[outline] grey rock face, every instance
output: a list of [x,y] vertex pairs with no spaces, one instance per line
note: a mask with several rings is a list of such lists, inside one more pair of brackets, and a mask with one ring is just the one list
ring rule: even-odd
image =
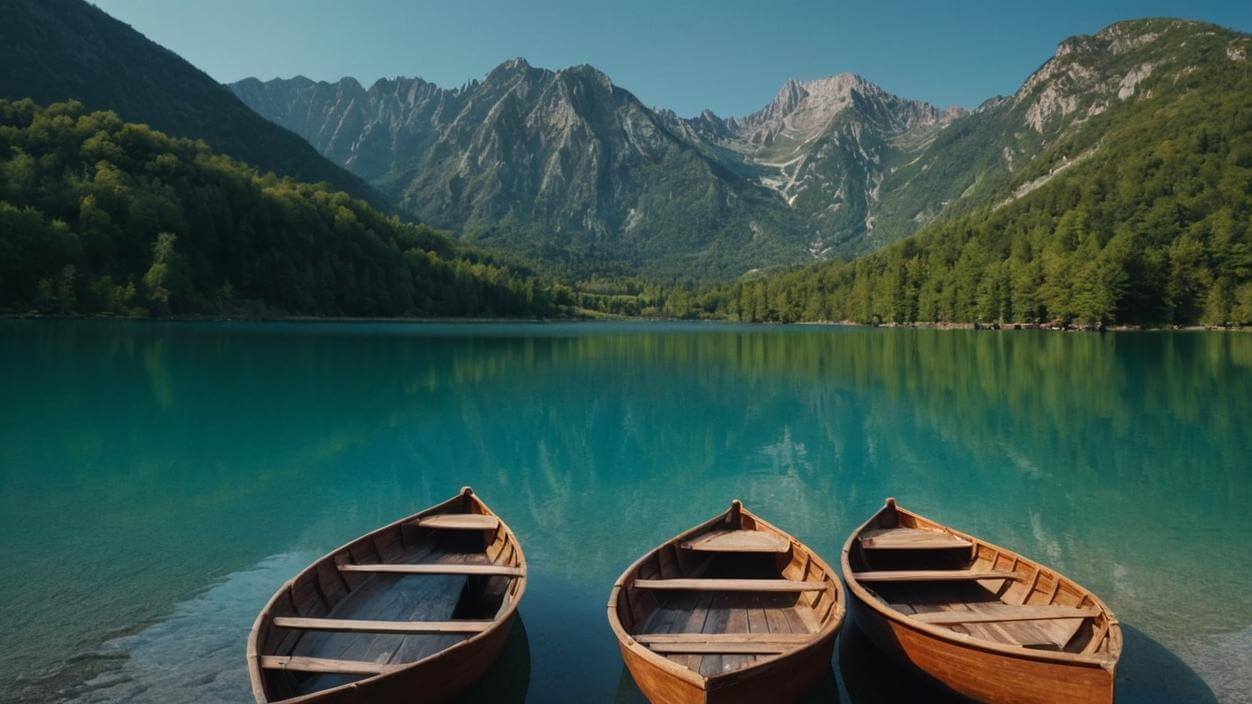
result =
[[[708,111],[689,118],[647,107],[590,65],[550,71],[513,59],[459,88],[445,89],[418,78],[383,79],[366,89],[350,77],[330,84],[301,78],[263,82],[248,78],[230,87],[258,113],[305,137],[322,153],[378,187],[404,209],[428,222],[565,267],[669,275],[732,276],[754,268],[865,253],[908,235],[936,218],[1003,201],[1098,146],[1099,136],[1139,101],[1186,84],[1195,46],[1221,28],[1174,20],[1119,22],[1092,36],[1072,37],[1011,96],[991,98],[971,112],[898,97],[850,72],[811,81],[789,80],[765,107],[747,116],[722,117]],[[1227,63],[1243,59],[1244,39],[1221,29]]]
[[551,72],[515,58],[500,65],[481,80],[448,90],[417,78],[382,79],[367,89],[349,77],[332,84],[303,78],[241,81],[230,87],[255,111],[305,137],[322,153],[383,190],[406,210],[435,225],[456,229],[473,239],[515,248],[533,256],[579,266],[606,261],[623,271],[644,270],[666,273],[736,274],[751,268],[808,261],[850,251],[873,223],[872,214],[887,164],[959,115],[920,102],[901,99],[850,73],[814,81],[789,81],[770,104],[749,116],[724,118],[707,111],[691,119],[648,108],[589,65]]

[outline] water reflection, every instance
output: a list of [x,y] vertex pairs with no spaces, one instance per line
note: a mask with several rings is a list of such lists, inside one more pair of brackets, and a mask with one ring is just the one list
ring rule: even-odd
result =
[[930,704],[961,704],[967,700],[937,687],[916,672],[900,666],[880,650],[850,621],[845,624],[840,634],[836,650],[836,658],[841,678],[852,704],[895,704],[899,702],[926,702]]
[[[837,704],[841,699],[837,680],[833,669],[828,669],[824,677],[817,683],[812,691],[797,704]],[[649,704],[647,700],[637,686],[629,672],[623,665],[620,669],[615,703],[620,704]]]
[[468,689],[455,700],[455,704],[470,704],[487,701],[500,704],[519,704],[527,699],[530,682],[531,658],[528,638],[523,618],[519,615],[514,618],[509,636],[498,659],[484,677]]
[[1247,629],[1252,619],[1251,566],[1228,556],[1252,552],[1252,484],[1247,461],[1252,445],[1252,335],[1183,333],[1086,335],[1045,333],[660,325],[513,325],[481,326],[48,323],[1,321],[0,349],[0,557],[24,578],[0,578],[0,620],[12,634],[10,655],[0,663],[0,681],[57,675],[121,628],[159,621],[205,587],[277,553],[320,551],[471,485],[512,525],[526,548],[534,580],[524,606],[534,659],[531,694],[562,686],[588,701],[616,696],[619,660],[602,620],[607,586],[635,555],[722,509],[735,497],[832,559],[850,530],[891,494],[907,506],[1050,563],[1101,595],[1119,614],[1177,652],[1207,632]]

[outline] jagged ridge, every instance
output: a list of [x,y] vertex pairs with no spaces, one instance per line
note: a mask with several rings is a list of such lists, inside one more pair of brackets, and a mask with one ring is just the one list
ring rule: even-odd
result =
[[1247,37],[1215,26],[1178,20],[1145,20],[1117,23],[1092,36],[1072,37],[1011,96],[991,98],[974,110],[945,109],[894,96],[854,73],[786,83],[768,105],[747,116],[723,118],[707,110],[691,119],[648,107],[588,65],[553,71],[531,67],[521,58],[502,63],[482,80],[447,90],[417,78],[385,79],[366,89],[350,78],[333,84],[296,79],[263,83],[250,78],[231,87],[257,111],[304,136],[325,154],[383,189],[410,211],[436,224],[462,229],[468,236],[583,269],[605,261],[617,269],[658,274],[734,275],[755,267],[866,253],[905,236],[932,221],[1023,196],[1098,148],[1101,138],[1147,96],[1181,94],[1193,78],[1222,62],[1246,61]]

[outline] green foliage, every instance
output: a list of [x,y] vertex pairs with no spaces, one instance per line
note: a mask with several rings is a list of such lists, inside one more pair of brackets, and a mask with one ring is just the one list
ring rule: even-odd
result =
[[338,191],[261,174],[213,151],[202,142],[171,138],[145,126],[125,123],[110,112],[88,112],[76,102],[40,107],[27,100],[0,103],[0,311],[131,315],[280,314],[374,316],[539,316],[559,313],[550,290],[516,267],[500,265],[424,226],[406,224]]
[[1222,74],[1229,86],[1143,100],[1135,115],[1109,130],[1089,157],[1027,195],[931,225],[914,236],[856,261],[819,264],[760,279],[704,289],[694,303],[697,314],[752,321],[845,320],[863,323],[943,323],[948,322],[1113,324],[1252,325],[1252,93],[1246,78]]
[[153,246],[153,255],[152,264],[143,277],[143,283],[153,302],[158,308],[159,312],[166,313],[183,307],[191,290],[189,268],[184,258],[173,249],[178,237],[170,233],[162,232],[157,235],[157,239]]
[[[90,110],[111,110],[128,122],[147,124],[170,135],[206,140],[216,152],[241,160],[263,171],[271,171],[306,182],[330,182],[334,188],[381,203],[381,196],[343,169],[331,163],[301,138],[254,113],[211,77],[102,10],[82,0],[4,0],[0,30],[0,99],[30,98],[41,105],[73,99],[83,103]],[[104,143],[89,148],[98,159],[108,159],[116,146]]]

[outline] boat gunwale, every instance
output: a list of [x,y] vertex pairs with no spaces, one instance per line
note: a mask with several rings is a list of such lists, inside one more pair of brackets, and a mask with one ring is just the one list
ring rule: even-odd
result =
[[[931,637],[948,642],[959,647],[970,647],[1003,656],[1056,663],[1099,667],[1112,673],[1120,659],[1122,647],[1122,633],[1116,616],[1096,594],[1055,569],[1037,562],[1020,554],[898,506],[893,499],[888,499],[886,503],[850,534],[841,551],[841,568],[849,590],[864,604],[891,621]],[[1002,555],[1017,558],[1020,564],[1051,572],[1058,581],[1063,580],[1090,598],[1108,623],[1109,653],[1105,655],[1042,650],[996,643],[966,635],[919,620],[883,604],[881,600],[862,585],[850,563],[850,555],[854,542],[882,515],[890,509],[944,529],[952,534],[971,541],[973,550],[984,547],[997,551]]]
[[[629,649],[651,664],[705,691],[732,685],[737,680],[770,667],[780,661],[800,655],[818,647],[839,630],[847,614],[847,597],[837,573],[813,550],[793,536],[748,510],[736,499],[729,508],[706,521],[688,529],[648,550],[625,569],[615,582],[610,592],[607,608],[609,624],[620,645]],[[833,586],[838,611],[821,630],[809,634],[811,638],[784,652],[764,657],[747,667],[706,677],[656,652],[635,640],[621,623],[617,606],[621,592],[644,562],[662,549],[715,526],[737,509],[744,515],[788,540],[793,550],[797,547],[803,550],[825,574],[824,581]]]
[[[525,591],[528,575],[528,567],[521,544],[506,521],[496,514],[467,485],[452,497],[400,519],[353,538],[316,559],[278,587],[257,616],[249,633],[246,655],[253,695],[258,704],[297,704],[301,702],[313,702],[326,695],[357,688],[366,683],[378,679],[398,676],[483,640],[500,629],[509,625]],[[486,513],[498,520],[499,526],[512,541],[521,574],[507,578],[518,582],[517,591],[505,609],[493,618],[491,627],[415,661],[400,664],[396,669],[318,691],[282,699],[271,699],[264,689],[264,669],[260,667],[260,655],[257,641],[262,628],[278,600],[302,578],[323,563],[361,541],[451,506],[466,496]]]

